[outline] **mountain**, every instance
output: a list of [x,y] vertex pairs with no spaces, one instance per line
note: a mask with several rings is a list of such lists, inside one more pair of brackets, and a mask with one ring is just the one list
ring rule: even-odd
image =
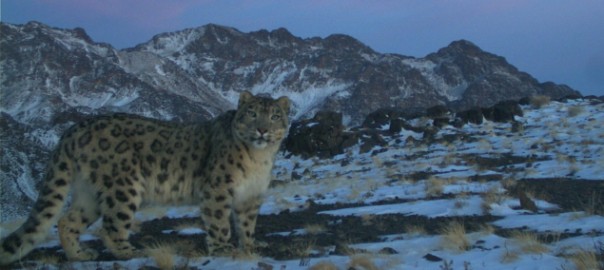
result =
[[2,36],[0,47],[0,71],[2,75],[2,111],[8,113],[19,122],[38,125],[53,124],[57,117],[69,110],[84,114],[111,111],[126,111],[151,117],[169,119],[195,116],[201,118],[208,118],[222,112],[226,102],[206,87],[194,81],[172,62],[150,53],[119,51],[107,44],[93,42],[82,29],[66,30],[51,28],[39,23],[29,23],[22,26],[2,24],[0,29]]
[[435,88],[448,89],[444,92],[449,97],[447,105],[453,109],[463,110],[475,107],[486,107],[505,100],[516,100],[526,96],[539,95],[545,95],[558,98],[570,95],[579,95],[578,92],[565,85],[558,85],[551,82],[539,83],[535,78],[511,65],[503,57],[482,51],[480,48],[468,41],[462,40],[453,42],[448,46],[419,60],[425,63],[430,63],[423,73],[432,82],[438,82],[432,84]]
[[[90,115],[115,111],[128,112],[155,118],[179,121],[197,121],[211,118],[235,106],[239,93],[244,90],[276,96],[286,95],[292,98],[294,119],[310,117],[319,110],[341,111],[346,124],[353,125],[360,124],[366,115],[382,107],[421,111],[435,105],[446,105],[455,110],[461,110],[476,106],[489,106],[506,99],[515,99],[540,94],[555,98],[580,94],[569,87],[552,83],[540,83],[529,75],[519,71],[503,58],[484,51],[469,41],[456,41],[435,53],[419,58],[377,52],[350,36],[336,34],[323,38],[299,38],[282,28],[271,31],[263,30],[247,33],[231,28],[213,24],[155,36],[149,41],[125,50],[118,50],[107,44],[93,41],[83,29],[57,29],[34,21],[23,25],[0,23],[0,104],[2,135],[1,145],[2,149],[0,181],[3,199],[10,200],[5,194],[19,194],[19,201],[31,201],[35,199],[34,183],[40,179],[49,152],[54,146],[63,130],[73,123]],[[25,209],[17,207],[14,212],[21,215]]]
[[269,92],[275,95],[286,94],[294,97],[295,117],[310,117],[318,109],[341,111],[348,123],[357,124],[369,113],[381,107],[413,108],[420,109],[443,104],[459,110],[468,109],[475,106],[487,107],[505,99],[517,99],[538,94],[550,95],[555,98],[578,93],[564,85],[541,84],[529,75],[519,71],[503,58],[483,51],[471,42],[463,40],[454,42],[439,51],[424,58],[414,58],[400,55],[378,53],[351,37],[343,35],[331,35],[324,39],[318,38],[302,39],[294,36],[284,29],[243,33],[235,29],[212,25],[204,27],[159,35],[148,42],[129,50],[151,52],[169,59],[215,91],[234,101],[241,89],[250,89],[254,92]]
[[421,109],[437,105],[447,105],[459,110],[477,106],[487,107],[505,99],[515,99],[538,94],[550,95],[555,98],[578,93],[567,86],[550,83],[540,83],[529,75],[519,71],[503,58],[483,51],[469,41],[461,40],[423,58],[413,58],[400,55],[378,53],[351,37],[344,35],[332,35],[326,38],[300,39],[282,28],[270,32],[265,30],[247,33],[231,28],[211,24],[201,27],[157,35],[147,42],[125,50],[117,50],[106,43],[94,43],[82,28],[70,30],[53,28],[36,22],[23,25],[1,24],[2,111],[14,116],[19,122],[41,124],[51,122],[58,114],[71,109],[83,114],[110,111],[125,111],[157,118],[181,120],[212,117],[234,106],[239,93],[243,90],[291,96],[294,100],[295,117],[309,117],[319,109],[341,111],[348,123],[359,124],[366,115],[382,107],[415,108]]

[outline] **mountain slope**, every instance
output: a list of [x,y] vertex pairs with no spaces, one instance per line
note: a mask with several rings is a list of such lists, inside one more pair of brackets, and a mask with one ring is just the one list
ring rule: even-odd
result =
[[358,142],[342,153],[328,159],[313,157],[306,159],[283,151],[277,155],[272,183],[261,207],[255,237],[260,243],[254,255],[208,256],[203,252],[206,234],[199,222],[200,210],[198,206],[173,207],[169,206],[140,210],[136,216],[139,229],[129,238],[136,244],[147,248],[148,253],[129,260],[119,260],[108,254],[96,232],[102,225],[99,221],[81,236],[85,244],[102,254],[96,261],[66,262],[55,229],[39,248],[19,262],[7,267],[11,269],[115,268],[132,269],[150,268],[251,269],[601,269],[604,264],[604,127],[604,101],[596,99],[570,100],[522,106],[523,116],[514,116],[515,123],[485,121],[482,125],[470,124],[459,127],[444,125],[429,136],[420,131],[437,123],[425,116],[407,121],[412,128],[394,131],[386,124],[371,130],[386,142],[363,153],[363,142]]
[[[537,94],[546,94],[555,98],[578,93],[568,87],[549,83],[542,84],[527,74],[520,72],[501,57],[483,51],[468,41],[457,41],[433,54],[420,58],[376,52],[350,36],[336,34],[323,38],[302,39],[291,34],[286,29],[266,30],[244,33],[233,28],[211,25],[158,35],[134,48],[119,51],[108,44],[95,42],[80,28],[71,30],[55,28],[36,22],[23,25],[0,24],[0,110],[3,126],[0,189],[9,202],[23,201],[11,198],[24,198],[28,206],[36,196],[28,192],[41,177],[43,165],[62,132],[70,125],[90,115],[115,111],[128,112],[155,118],[179,121],[197,121],[211,118],[235,106],[239,93],[244,90],[276,96],[286,95],[292,98],[294,119],[312,116],[317,110],[331,110],[342,112],[345,122],[350,125],[359,124],[367,114],[383,107],[420,111],[438,104],[450,105],[453,109],[463,109],[475,106],[489,106],[503,99],[514,99]],[[14,215],[23,215],[26,211],[22,209]]]
[[[36,22],[21,26],[1,24],[2,39],[0,45],[0,66],[2,89],[1,109],[22,123],[41,125],[52,123],[57,114],[72,109],[85,114],[101,111],[125,111],[157,118],[180,118],[189,114],[205,119],[223,111],[218,99],[214,98],[211,102],[201,104],[204,88],[185,81],[180,69],[156,56],[142,53],[119,52],[108,44],[93,43],[81,29],[71,30],[54,29]],[[164,76],[180,82],[166,87]],[[148,68],[163,70],[149,76]],[[195,93],[191,94],[193,88]]]

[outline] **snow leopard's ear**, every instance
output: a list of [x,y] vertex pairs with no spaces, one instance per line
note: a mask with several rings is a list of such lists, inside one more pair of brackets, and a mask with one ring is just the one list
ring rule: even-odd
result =
[[246,103],[247,103],[254,97],[250,92],[246,90],[246,91],[241,92],[240,95],[239,99],[238,106],[240,106]]
[[282,108],[285,113],[289,115],[290,111],[291,101],[288,97],[284,96],[281,97],[277,99],[277,104]]

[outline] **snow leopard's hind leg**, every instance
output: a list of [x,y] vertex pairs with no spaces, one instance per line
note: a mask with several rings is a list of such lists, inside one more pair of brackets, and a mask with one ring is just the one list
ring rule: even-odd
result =
[[73,195],[73,202],[71,207],[65,215],[58,221],[58,229],[60,241],[68,259],[73,261],[77,260],[81,261],[88,260],[94,260],[98,256],[98,252],[90,248],[83,248],[80,243],[79,238],[81,234],[93,223],[98,219],[100,215],[98,203],[95,194],[89,190],[91,187],[78,188],[78,184],[75,184],[75,191]]

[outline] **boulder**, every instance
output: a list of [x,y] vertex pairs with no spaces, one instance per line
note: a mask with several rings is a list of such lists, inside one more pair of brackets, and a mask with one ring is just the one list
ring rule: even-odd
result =
[[445,116],[449,113],[449,109],[446,106],[442,105],[437,105],[432,107],[431,107],[426,110],[426,116],[430,118],[441,118]]
[[433,125],[435,128],[439,128],[439,129],[445,126],[450,124],[449,122],[449,118],[447,117],[438,117],[433,119]]
[[390,122],[389,132],[394,134],[395,133],[400,133],[408,124],[402,119],[398,119],[392,119]]
[[378,128],[387,125],[391,124],[391,121],[395,119],[399,119],[399,113],[396,109],[390,108],[381,108],[367,115],[361,127],[368,128]]
[[463,123],[483,124],[483,117],[482,110],[479,108],[474,108],[464,111],[463,111],[456,113],[456,118],[460,118]]
[[423,132],[423,129],[411,126],[406,119],[412,119],[421,116],[421,114],[415,114],[412,112],[408,112],[391,108],[383,108],[375,111],[369,114],[365,119],[360,129],[378,129],[387,125],[389,125],[388,131],[390,135],[400,133],[403,129],[407,130],[411,130],[415,132]]
[[342,123],[342,114],[330,111],[320,111],[311,119],[306,119],[292,123],[288,136],[285,141],[285,146],[287,150],[294,154],[302,156],[306,158],[312,156],[316,156],[324,158],[343,153],[344,149],[356,143],[358,139],[355,134],[344,131],[344,127]]
[[482,109],[483,116],[487,119],[491,121],[498,122],[510,122],[514,120],[514,116],[523,116],[523,112],[518,102],[516,101],[502,101],[489,108]]

